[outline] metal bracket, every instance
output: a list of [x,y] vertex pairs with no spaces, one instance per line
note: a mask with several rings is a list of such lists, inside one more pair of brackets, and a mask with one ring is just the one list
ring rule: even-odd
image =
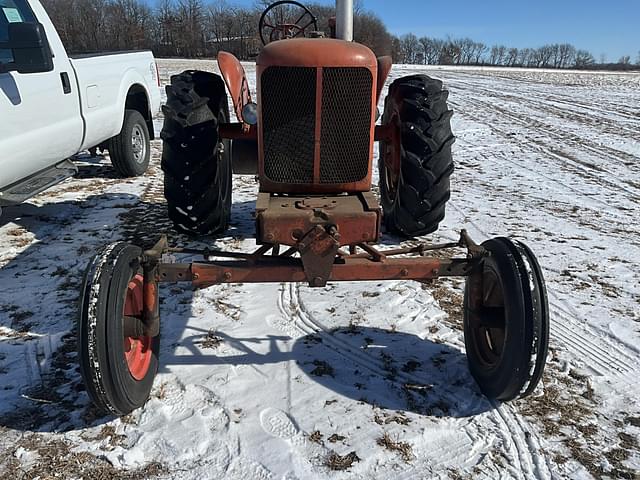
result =
[[468,253],[467,256],[469,258],[480,258],[486,256],[488,253],[486,249],[480,245],[476,244],[471,238],[466,230],[467,229],[462,229],[460,235],[459,245],[462,247],[467,248]]
[[324,287],[329,279],[337,252],[340,246],[339,239],[339,235],[335,227],[331,226],[326,229],[320,226],[316,226],[304,235],[302,239],[298,242],[297,247],[301,257],[305,274],[310,286],[315,287]]

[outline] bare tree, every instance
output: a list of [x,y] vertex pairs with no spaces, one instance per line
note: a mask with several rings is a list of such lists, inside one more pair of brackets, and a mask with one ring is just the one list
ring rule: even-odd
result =
[[417,38],[414,34],[410,33],[409,34],[403,35],[400,40],[401,44],[402,58],[403,63],[411,64],[415,63],[417,53],[418,53],[420,44]]
[[595,64],[595,60],[592,54],[585,50],[577,50],[575,60],[574,66],[577,68],[587,68]]
[[519,54],[519,50],[516,48],[510,48],[507,53],[506,56],[506,65],[512,67],[516,65],[518,60]]
[[484,63],[484,57],[488,50],[488,48],[485,43],[479,42],[474,42],[473,51],[473,62],[477,65]]
[[619,64],[624,65],[630,65],[631,63],[631,57],[628,55],[624,55],[626,56],[622,56],[618,61]]
[[573,46],[567,43],[559,45],[560,64],[558,68],[567,68],[573,65],[575,60],[576,50],[577,49]]

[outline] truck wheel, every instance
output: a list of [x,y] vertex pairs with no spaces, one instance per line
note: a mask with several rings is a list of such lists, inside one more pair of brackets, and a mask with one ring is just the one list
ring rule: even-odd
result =
[[423,235],[434,232],[445,215],[445,205],[450,197],[450,177],[453,170],[451,147],[455,139],[451,131],[450,119],[453,113],[447,106],[448,91],[442,89],[442,82],[423,75],[414,75],[395,80],[391,85],[388,96],[386,96],[382,124],[396,123],[401,129],[400,149],[400,172],[394,172],[390,166],[395,146],[390,142],[381,142],[379,160],[379,185],[385,225],[388,231],[411,237]]
[[548,350],[549,328],[549,316],[546,289],[542,273],[537,261],[529,249],[521,242],[513,242],[506,238],[495,238],[481,244],[490,253],[483,260],[479,268],[467,278],[464,299],[464,332],[466,351],[470,370],[481,390],[487,397],[503,401],[524,397],[532,393],[542,376]]
[[148,168],[150,157],[150,137],[147,125],[145,119],[137,110],[127,109],[125,113],[123,125],[121,132],[115,137],[111,138],[108,142],[108,148],[111,160],[113,166],[120,175],[124,177],[132,177],[142,175]]
[[101,411],[122,416],[144,405],[149,395],[158,366],[159,337],[130,337],[125,335],[125,316],[142,318],[142,300],[143,276],[138,260],[142,252],[140,248],[121,242],[108,245],[95,256],[85,274],[81,293],[80,314],[78,322],[78,346],[81,374],[88,393],[92,401]]
[[232,198],[231,141],[219,138],[217,125],[230,121],[225,85],[221,77],[212,73],[197,71],[187,71],[171,77],[171,85],[167,87],[167,102],[163,109],[165,118],[161,136],[163,140],[162,168],[164,172],[164,191],[168,206],[169,216],[178,231],[198,235],[204,235],[223,232],[229,224]]

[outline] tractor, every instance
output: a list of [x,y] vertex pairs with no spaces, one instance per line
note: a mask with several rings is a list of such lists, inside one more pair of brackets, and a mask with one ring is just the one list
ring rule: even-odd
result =
[[[445,214],[453,168],[451,116],[442,82],[422,74],[398,78],[390,84],[381,117],[377,108],[392,66],[391,57],[378,57],[366,46],[353,42],[353,2],[336,0],[336,15],[328,35],[318,30],[318,21],[311,11],[296,1],[279,1],[266,8],[260,19],[259,32],[264,45],[256,59],[257,98],[254,102],[242,64],[231,53],[219,52],[217,59],[221,75],[191,70],[172,76],[164,111],[162,166],[168,215],[178,231],[201,236],[223,233],[229,224],[232,201],[232,173],[256,175],[260,185],[255,207],[256,249],[250,252],[171,247],[165,235],[147,250],[122,242],[106,245],[90,262],[83,281],[78,326],[79,357],[82,376],[90,398],[100,410],[122,416],[145,404],[158,368],[160,322],[158,285],[162,282],[190,282],[195,290],[225,283],[272,282],[305,282],[312,287],[324,287],[328,282],[384,280],[410,280],[428,284],[439,277],[464,276],[463,329],[469,368],[483,395],[504,402],[532,394],[541,378],[548,349],[549,317],[545,283],[535,256],[525,244],[501,236],[476,244],[464,229],[456,242],[433,244],[417,239],[410,246],[382,249],[377,246],[382,230],[405,237],[422,237],[435,231]],[[379,142],[378,169],[379,196],[373,192],[374,142]],[[182,252],[202,259],[184,264],[174,260]],[[237,122],[230,121],[229,96]]]

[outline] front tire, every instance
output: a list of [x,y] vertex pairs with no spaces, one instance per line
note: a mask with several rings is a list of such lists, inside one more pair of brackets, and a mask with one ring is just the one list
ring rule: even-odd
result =
[[159,337],[127,337],[124,333],[124,316],[142,317],[142,272],[138,261],[142,252],[140,248],[121,242],[108,245],[95,256],[85,273],[80,300],[80,314],[78,322],[78,347],[81,374],[89,396],[99,410],[120,416],[125,415],[144,405],[149,396],[158,366]]
[[451,130],[451,117],[453,113],[447,106],[448,92],[442,88],[442,82],[424,75],[412,75],[395,80],[391,85],[386,98],[382,124],[394,123],[399,126],[401,134],[400,147],[400,172],[393,172],[389,165],[395,146],[388,142],[380,142],[379,171],[379,186],[386,230],[408,237],[419,236],[434,232],[445,215],[445,206],[450,197],[450,177],[453,170],[451,147],[455,139]]
[[549,315],[546,289],[542,273],[537,261],[529,248],[520,242],[513,242],[505,238],[495,238],[481,244],[490,254],[482,260],[478,269],[467,278],[464,297],[464,334],[466,350],[470,371],[484,394],[489,398],[505,401],[525,397],[533,392],[542,377],[548,349],[549,331]]
[[223,232],[227,228],[230,218],[232,192],[231,141],[219,138],[217,125],[230,121],[225,85],[221,77],[212,73],[197,71],[186,71],[171,77],[171,85],[167,87],[167,103],[163,108],[165,118],[161,136],[163,140],[162,168],[164,172],[164,190],[170,218],[178,231],[194,235],[204,235]]
[[124,177],[133,177],[141,175],[145,173],[148,167],[150,159],[150,137],[147,125],[145,119],[137,110],[127,109],[125,112],[123,126],[120,133],[115,137],[111,138],[108,143],[108,148],[112,164],[118,174]]

